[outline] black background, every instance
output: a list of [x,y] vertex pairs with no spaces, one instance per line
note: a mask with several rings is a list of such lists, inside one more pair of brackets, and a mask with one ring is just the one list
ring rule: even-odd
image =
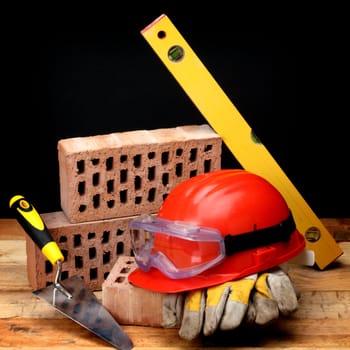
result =
[[[199,112],[139,32],[162,13],[166,13],[312,208],[319,217],[350,217],[348,168],[349,152],[348,114],[341,107],[346,100],[347,82],[344,62],[348,62],[346,31],[341,20],[342,9],[307,9],[289,6],[269,8],[249,2],[245,9],[233,2],[216,1],[211,3],[163,1],[122,3],[118,1],[107,5],[55,6],[49,7],[12,8],[2,14],[8,20],[3,31],[3,95],[1,126],[1,145],[2,159],[0,185],[0,217],[13,217],[8,208],[8,201],[15,194],[23,194],[32,200],[40,213],[60,210],[57,145],[59,139],[141,129],[149,129],[208,123]],[[222,168],[240,167],[232,154],[224,147]]]

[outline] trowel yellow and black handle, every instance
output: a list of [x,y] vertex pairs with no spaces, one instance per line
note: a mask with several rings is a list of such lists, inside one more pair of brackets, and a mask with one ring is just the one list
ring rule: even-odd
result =
[[26,232],[35,243],[41,250],[46,257],[53,265],[59,262],[64,262],[64,257],[60,249],[57,244],[53,239],[42,218],[34,207],[24,196],[20,195],[14,195],[10,200],[9,204],[10,208],[14,211],[17,220],[21,225]]

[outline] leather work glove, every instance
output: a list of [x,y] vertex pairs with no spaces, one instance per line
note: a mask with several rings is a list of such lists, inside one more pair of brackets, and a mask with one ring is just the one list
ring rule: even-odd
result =
[[300,292],[296,286],[292,282],[287,273],[279,267],[277,267],[261,274],[256,281],[251,298],[250,308],[251,308],[247,314],[247,323],[255,323],[261,325],[263,325],[277,319],[280,315],[287,316],[296,310],[298,306],[298,300],[300,296]]
[[239,280],[227,282],[213,287],[191,291],[186,294],[182,293],[167,294],[164,299],[162,312],[163,320],[163,327],[168,328],[180,325],[179,336],[184,339],[191,340],[197,337],[203,329],[204,335],[208,335],[213,334],[218,327],[223,330],[234,329],[241,323],[247,311],[250,295],[258,276],[259,275],[255,274]]
[[182,339],[193,340],[202,333],[206,336],[213,334],[217,329],[224,330],[233,330],[241,324],[266,324],[278,318],[280,314],[287,315],[294,311],[297,307],[298,303],[297,291],[287,274],[279,267],[260,274],[254,274],[238,280],[228,282],[215,286],[183,293],[168,294],[163,303],[163,327],[173,327],[180,326],[179,335]]

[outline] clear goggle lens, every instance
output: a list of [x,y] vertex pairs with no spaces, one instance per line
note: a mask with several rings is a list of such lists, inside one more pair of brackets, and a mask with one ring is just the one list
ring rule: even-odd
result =
[[147,271],[152,267],[157,268],[169,277],[174,279],[191,277],[200,273],[212,267],[222,261],[225,256],[225,247],[224,240],[219,232],[213,229],[200,227],[186,223],[170,221],[149,216],[143,216],[133,220],[129,223],[132,243],[135,259],[138,265],[142,270]]

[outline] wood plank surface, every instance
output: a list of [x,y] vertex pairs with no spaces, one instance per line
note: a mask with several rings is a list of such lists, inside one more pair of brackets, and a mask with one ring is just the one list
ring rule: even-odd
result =
[[[202,337],[192,341],[186,341],[177,336],[178,329],[165,329],[161,328],[121,325],[133,341],[136,349],[145,349],[168,350],[189,349],[196,350],[204,348],[216,349],[220,348],[246,350],[259,348],[272,349],[350,349],[350,219],[322,219],[325,224],[337,241],[344,253],[341,257],[325,270],[321,271],[313,268],[291,264],[286,265],[291,277],[301,292],[298,310],[291,316],[264,327],[241,327],[235,331],[220,332],[210,337]],[[63,315],[50,306],[33,295],[27,277],[25,242],[22,230],[13,219],[1,219],[0,224],[0,350],[23,349],[34,350],[51,348],[55,350],[72,349],[89,349],[99,350],[113,347]],[[101,300],[101,292],[95,292],[96,296]]]

